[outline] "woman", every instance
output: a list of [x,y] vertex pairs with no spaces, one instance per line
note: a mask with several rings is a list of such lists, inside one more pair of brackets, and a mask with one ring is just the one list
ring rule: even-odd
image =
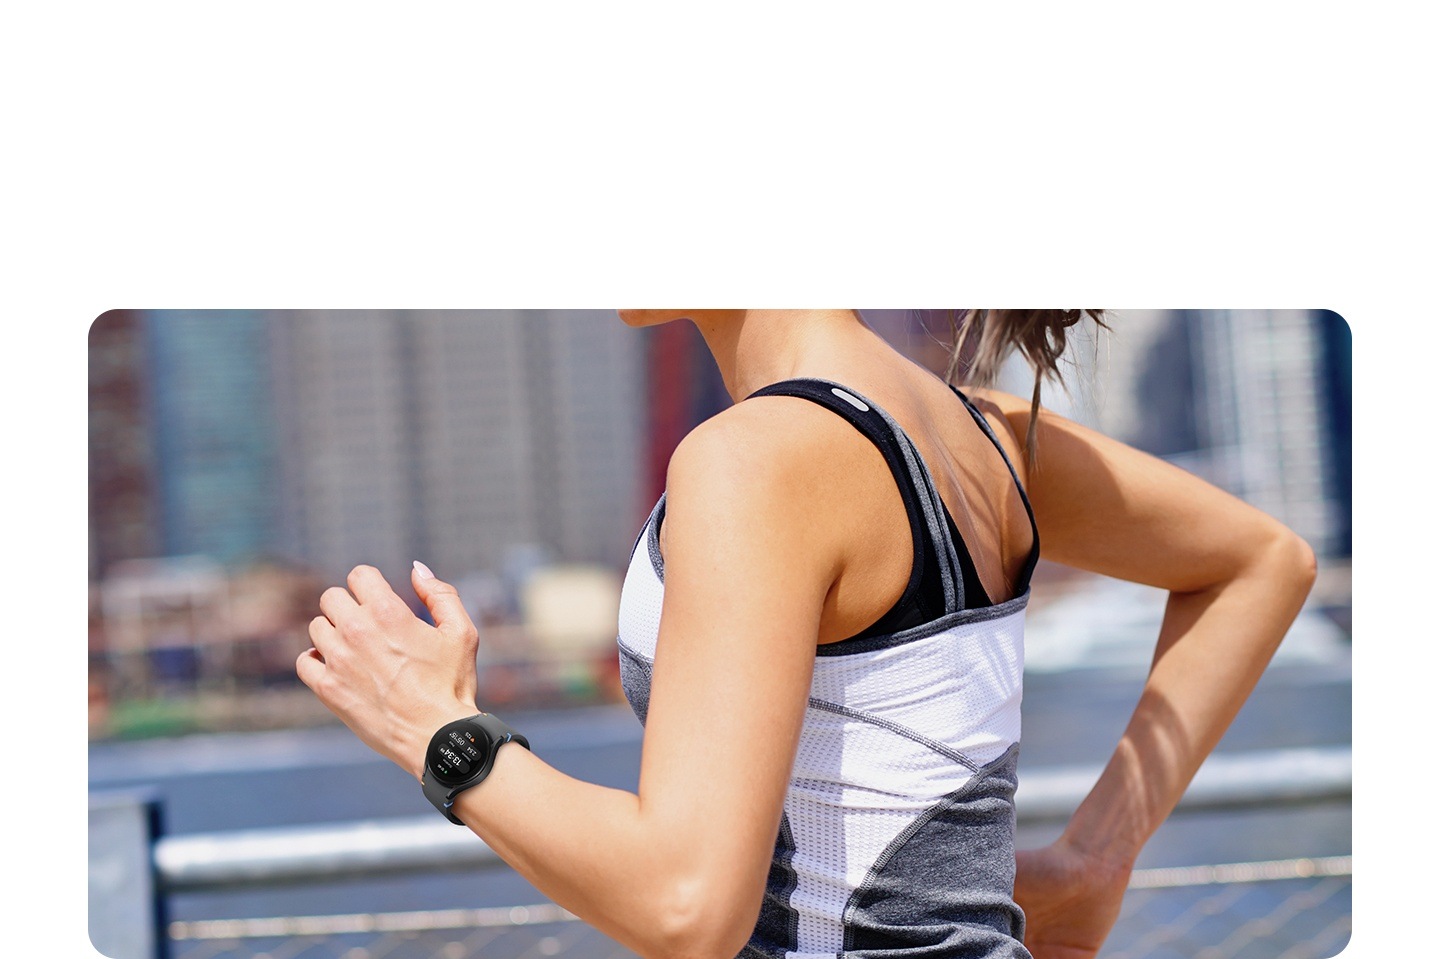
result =
[[[435,801],[553,900],[645,957],[987,956],[1092,957],[1114,921],[1135,858],[1246,699],[1307,594],[1315,572],[1309,547],[1273,519],[1179,470],[1038,408],[1038,377],[1052,373],[1076,311],[1033,311],[985,318],[979,349],[988,368],[1017,346],[1038,366],[1035,403],[980,388],[964,395],[895,352],[852,311],[632,310],[620,315],[636,327],[688,318],[704,335],[736,404],[697,427],[672,455],[665,494],[636,543],[622,601],[620,637],[627,695],[646,726],[637,794],[574,781],[518,745],[497,746],[483,782]],[[1054,845],[1014,856],[1011,795],[1018,728],[1020,631],[1036,556],[1171,591],[1151,672],[1135,714],[1101,778]],[[433,788],[426,747],[442,726],[475,714],[475,631],[452,588],[418,562],[411,584],[433,614],[434,628],[415,618],[374,568],[362,566],[325,594],[297,669],[302,679],[367,743]]]

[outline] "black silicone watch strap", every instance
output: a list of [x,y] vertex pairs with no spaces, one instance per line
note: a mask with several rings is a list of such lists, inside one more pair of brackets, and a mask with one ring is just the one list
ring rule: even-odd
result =
[[488,776],[499,749],[507,743],[515,742],[526,748],[530,748],[527,738],[491,714],[483,713],[461,720],[480,727],[484,731],[489,748],[473,775],[460,784],[447,785],[435,779],[429,767],[428,762],[422,777],[422,792],[433,805],[454,824],[465,825],[453,812],[454,799],[459,793],[480,783]]

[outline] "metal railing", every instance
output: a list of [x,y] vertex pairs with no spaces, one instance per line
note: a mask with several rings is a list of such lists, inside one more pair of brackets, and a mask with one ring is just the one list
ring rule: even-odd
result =
[[[1101,954],[1102,959],[1326,959],[1339,953],[1350,937],[1350,856],[1136,870],[1118,920]],[[531,906],[176,922],[169,925],[168,934],[179,959],[447,959],[560,956],[570,959],[634,959],[634,954],[550,902]],[[1237,922],[1233,917],[1243,911],[1247,917]]]
[[[164,905],[169,894],[447,870],[504,867],[503,861],[475,835],[434,817],[163,837],[154,837],[155,809],[141,796],[91,798],[91,933],[97,947],[118,959],[165,959],[173,943],[258,942],[275,938],[292,944],[280,952],[185,951],[185,959],[264,954],[272,958],[309,956],[310,940],[349,943],[336,959],[450,955],[473,946],[475,940],[529,929],[535,941],[513,954],[556,955],[550,948],[577,949],[587,935],[559,935],[575,918],[552,904],[496,909],[166,923]],[[1351,750],[1336,746],[1211,755],[1178,805],[1180,811],[1249,809],[1286,804],[1349,800],[1351,785]],[[1279,864],[1253,863],[1136,871],[1130,900],[1173,899],[1173,889],[1217,886],[1229,889],[1284,882],[1308,884],[1336,896],[1341,884],[1348,895],[1349,857],[1333,860],[1286,860]],[[1065,820],[1101,774],[1098,766],[1028,771],[1015,797],[1021,825]],[[445,929],[469,929],[469,939],[447,939],[430,952],[414,941]],[[1114,952],[1116,959],[1162,955],[1153,950]],[[1197,907],[1197,923],[1214,912],[1213,896]],[[353,940],[387,937],[383,950]],[[584,946],[583,955],[613,955]],[[1222,953],[1210,959],[1228,959],[1240,953]]]
[[[160,838],[154,850],[155,870],[164,889],[178,891],[411,872],[501,866],[504,862],[477,837],[434,816],[319,827],[308,826]],[[1200,770],[1179,805],[1184,810],[1242,809],[1279,803],[1349,798],[1351,752],[1349,747],[1325,747],[1214,755]],[[1031,771],[1024,776],[1016,795],[1017,815],[1023,824],[1067,819],[1100,775],[1098,766]]]

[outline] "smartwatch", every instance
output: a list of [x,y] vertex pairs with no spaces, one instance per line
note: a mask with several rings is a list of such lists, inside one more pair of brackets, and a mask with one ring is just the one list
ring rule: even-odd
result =
[[452,823],[465,825],[452,811],[455,797],[461,792],[482,782],[492,769],[498,749],[506,743],[514,741],[529,750],[528,739],[491,714],[481,712],[474,716],[451,722],[440,728],[432,737],[427,748],[422,783],[423,795]]

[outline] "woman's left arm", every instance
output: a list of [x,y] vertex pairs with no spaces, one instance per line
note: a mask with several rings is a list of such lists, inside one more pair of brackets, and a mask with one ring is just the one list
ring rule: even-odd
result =
[[[807,467],[815,464],[765,411],[743,403],[708,421],[686,438],[670,461],[665,522],[665,592],[637,794],[575,780],[522,748],[501,748],[489,778],[458,796],[456,814],[510,865],[557,903],[643,956],[732,958],[749,938],[757,918],[806,705],[822,608],[839,567],[832,523],[822,522]],[[475,631],[452,586],[417,572],[412,583],[435,617],[435,628],[417,620],[372,567],[358,567],[349,578],[350,590],[328,590],[310,632],[314,645],[296,663],[301,678],[361,739],[419,779],[428,737],[445,722],[473,714]]]

